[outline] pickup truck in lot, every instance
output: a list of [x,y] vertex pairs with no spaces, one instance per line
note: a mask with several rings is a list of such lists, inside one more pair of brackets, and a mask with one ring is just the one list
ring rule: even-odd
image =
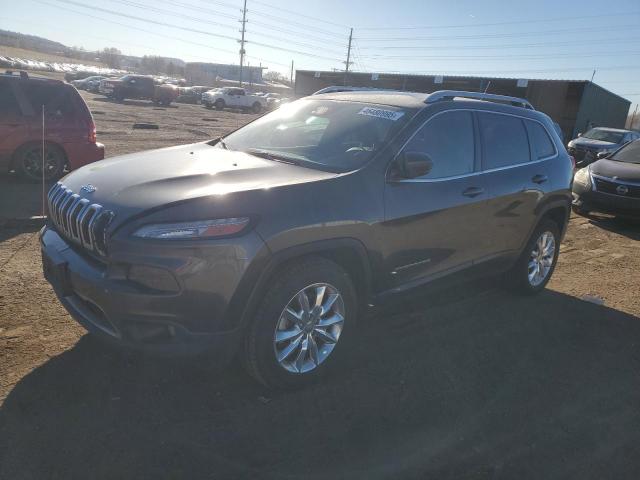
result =
[[101,81],[99,88],[99,92],[110,98],[120,101],[127,99],[140,99],[151,100],[154,104],[168,105],[178,97],[178,88],[172,85],[162,84],[157,85],[153,77],[141,75],[126,75],[118,79],[106,79]]
[[202,96],[202,104],[209,109],[214,107],[218,110],[229,108],[239,109],[255,113],[259,113],[263,110],[267,108],[267,100],[265,97],[248,93],[242,88],[228,87],[205,92]]

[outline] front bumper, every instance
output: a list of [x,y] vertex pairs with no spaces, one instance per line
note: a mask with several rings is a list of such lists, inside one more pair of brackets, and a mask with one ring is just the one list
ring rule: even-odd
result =
[[[44,275],[53,287],[57,297],[73,318],[91,333],[110,343],[118,346],[167,355],[188,355],[209,352],[220,362],[228,361],[236,351],[241,339],[242,331],[239,321],[232,327],[221,318],[227,310],[229,293],[215,290],[222,283],[211,278],[206,286],[197,280],[198,287],[190,286],[197,274],[229,274],[230,268],[216,268],[213,264],[210,272],[198,272],[188,271],[195,261],[192,257],[178,264],[172,273],[181,286],[178,291],[168,292],[155,291],[129,280],[121,265],[107,264],[101,262],[68,243],[53,229],[47,226],[41,231],[41,246]],[[226,278],[224,284],[232,287],[236,285],[242,273],[241,269],[233,269],[239,275]],[[196,266],[201,270],[212,259],[208,259]],[[144,263],[153,262],[149,258],[137,257]],[[188,278],[181,278],[181,269]],[[168,258],[161,258],[159,262],[166,262]],[[174,258],[168,263],[176,263]]]
[[573,195],[572,205],[584,211],[592,211],[633,218],[640,218],[640,198],[633,198],[601,192],[574,182],[572,189],[572,197]]

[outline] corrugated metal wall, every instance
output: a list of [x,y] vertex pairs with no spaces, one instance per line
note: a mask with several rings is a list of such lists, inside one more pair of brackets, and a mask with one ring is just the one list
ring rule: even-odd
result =
[[[623,128],[630,102],[596,85],[586,81],[526,80],[480,77],[444,77],[424,75],[384,74],[375,75],[370,73],[350,72],[347,77],[346,84],[352,86],[375,87],[383,89],[405,90],[429,93],[440,90],[486,91],[492,93],[526,98],[539,110],[547,114],[560,125],[566,141],[576,137],[578,131],[584,131],[585,122],[590,121],[597,125]],[[297,97],[309,95],[325,87],[345,84],[344,72],[319,72],[298,70],[296,74],[295,93]]]
[[585,87],[575,125],[574,136],[580,133],[586,132],[589,128],[596,126],[600,126],[616,128],[625,128],[625,126],[631,103],[624,99],[613,94],[593,83],[587,83]]

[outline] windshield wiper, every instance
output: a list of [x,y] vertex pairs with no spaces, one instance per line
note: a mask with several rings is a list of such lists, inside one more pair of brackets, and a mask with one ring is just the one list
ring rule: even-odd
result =
[[265,150],[259,149],[249,149],[244,152],[257,157],[280,162],[295,165],[300,165],[300,161],[297,160],[289,156],[280,154]]

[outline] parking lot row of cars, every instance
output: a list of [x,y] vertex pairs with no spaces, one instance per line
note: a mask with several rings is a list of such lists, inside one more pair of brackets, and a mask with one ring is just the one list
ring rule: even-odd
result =
[[41,61],[37,60],[24,59],[16,57],[0,56],[0,68],[11,68],[23,70],[33,70],[51,72],[65,73],[65,79],[69,80],[66,75],[75,76],[85,74],[86,76],[95,75],[105,75],[114,76],[124,74],[123,70],[74,63],[54,62]]

